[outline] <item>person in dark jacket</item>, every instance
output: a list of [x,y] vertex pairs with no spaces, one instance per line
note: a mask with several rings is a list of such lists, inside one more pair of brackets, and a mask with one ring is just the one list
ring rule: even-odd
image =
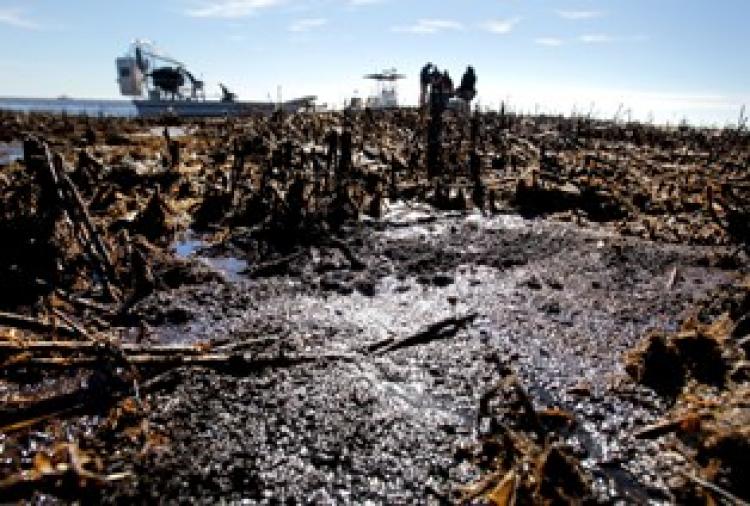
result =
[[461,81],[460,87],[457,91],[457,96],[467,102],[471,102],[476,96],[476,85],[477,79],[475,71],[472,66],[469,65]]
[[431,84],[433,80],[433,76],[436,70],[435,66],[431,63],[428,62],[422,69],[420,76],[420,97],[419,104],[422,108],[427,102],[427,98],[428,88]]

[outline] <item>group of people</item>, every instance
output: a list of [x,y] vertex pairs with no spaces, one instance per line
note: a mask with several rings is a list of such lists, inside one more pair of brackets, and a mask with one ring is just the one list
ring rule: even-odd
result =
[[476,97],[476,74],[473,67],[469,65],[457,90],[447,70],[442,72],[433,63],[427,63],[423,68],[420,75],[421,90],[420,95],[420,108],[428,104],[439,105],[442,109],[446,108],[451,98],[456,97],[468,104]]

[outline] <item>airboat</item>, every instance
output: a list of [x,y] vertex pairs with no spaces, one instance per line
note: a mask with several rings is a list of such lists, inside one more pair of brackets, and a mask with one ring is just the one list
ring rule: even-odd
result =
[[116,59],[117,77],[121,95],[131,98],[139,116],[150,117],[169,115],[184,117],[199,117],[244,116],[256,114],[270,114],[279,108],[285,112],[295,112],[313,107],[316,97],[308,96],[284,102],[255,102],[239,101],[236,95],[225,85],[220,83],[221,97],[217,99],[206,99],[205,82],[188,69],[184,63],[163,53],[153,43],[143,40],[135,40],[125,55]]

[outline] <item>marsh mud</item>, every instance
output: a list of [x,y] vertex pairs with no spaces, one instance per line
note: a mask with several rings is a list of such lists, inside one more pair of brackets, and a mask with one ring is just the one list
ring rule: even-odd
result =
[[0,502],[375,503],[672,503],[746,497],[747,409],[750,345],[750,283],[745,282],[749,236],[748,134],[742,131],[676,128],[500,113],[446,113],[442,144],[429,138],[431,119],[416,110],[407,110],[301,114],[189,122],[174,118],[139,120],[0,114],[0,237],[0,282],[0,301]]
[[[732,279],[731,274],[714,266],[714,249],[665,245],[617,236],[592,224],[585,226],[507,216],[437,212],[425,206],[393,203],[381,220],[366,220],[346,231],[353,251],[366,267],[354,270],[336,250],[313,249],[281,275],[252,279],[208,261],[221,276],[212,282],[161,292],[141,302],[138,309],[152,322],[146,338],[155,343],[211,342],[279,356],[304,353],[332,358],[238,375],[206,370],[183,370],[173,388],[153,395],[148,423],[169,440],[169,449],[135,462],[134,479],[118,488],[119,498],[215,501],[219,499],[327,503],[435,503],[456,500],[458,489],[479,479],[484,471],[468,456],[489,422],[479,414],[480,399],[512,370],[539,410],[558,408],[575,417],[575,427],[563,440],[593,476],[595,500],[671,501],[667,479],[676,472],[675,457],[660,451],[657,443],[634,440],[633,433],[658,419],[667,407],[653,392],[623,382],[622,355],[649,329],[673,330],[683,313],[711,289]],[[387,346],[438,322],[475,314],[464,326],[402,347]],[[191,248],[183,241],[177,246],[198,263],[205,244]]]

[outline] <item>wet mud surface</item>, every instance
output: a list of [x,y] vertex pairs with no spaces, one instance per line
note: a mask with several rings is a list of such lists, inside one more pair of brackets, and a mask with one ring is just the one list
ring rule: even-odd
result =
[[[578,424],[566,441],[597,478],[595,489],[599,500],[671,500],[662,478],[675,462],[657,460],[657,446],[632,439],[633,432],[658,418],[666,407],[651,391],[634,387],[622,391],[622,356],[647,329],[673,329],[684,310],[715,286],[731,281],[731,274],[710,265],[713,252],[708,248],[668,246],[615,236],[592,225],[587,227],[515,217],[448,214],[398,203],[379,221],[365,222],[351,232],[356,253],[368,268],[355,271],[334,255],[314,254],[292,275],[253,280],[213,263],[224,280],[161,294],[143,302],[143,311],[159,322],[181,313],[188,322],[153,327],[148,338],[156,342],[203,341],[246,343],[251,350],[282,355],[302,352],[340,357],[238,377],[205,371],[186,373],[174,390],[155,395],[149,422],[168,437],[172,449],[142,465],[135,482],[119,492],[125,496],[217,500],[345,502],[371,500],[381,504],[454,501],[457,488],[477,480],[482,472],[463,456],[486,427],[478,412],[479,400],[511,368],[518,376],[539,409],[560,408],[573,413]],[[472,313],[478,316],[452,336],[379,354],[368,351],[374,344],[411,335],[437,321]],[[679,264],[678,279],[670,286],[671,271]]]
[[0,114],[0,238],[11,247],[0,249],[0,281],[14,289],[0,291],[0,502],[52,503],[441,504],[736,503],[747,496],[750,400],[750,282],[746,277],[749,239],[748,132],[602,122],[586,118],[529,117],[512,113],[445,113],[441,118],[406,109],[383,112],[309,113],[201,121],[100,119]]

